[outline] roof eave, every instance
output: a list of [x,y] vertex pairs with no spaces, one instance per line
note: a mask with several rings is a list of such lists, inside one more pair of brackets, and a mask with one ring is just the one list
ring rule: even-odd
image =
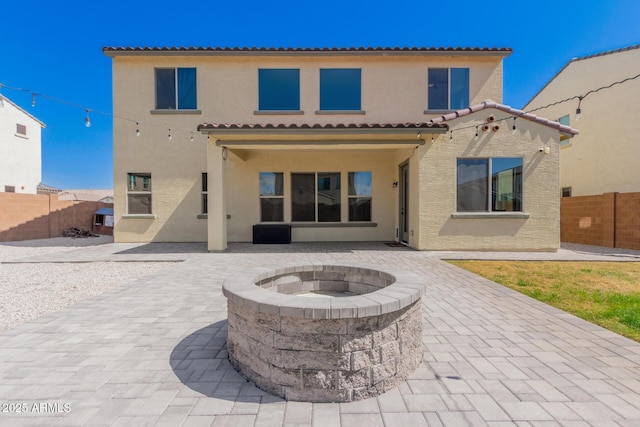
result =
[[433,119],[430,122],[434,125],[442,125],[449,121],[472,114],[476,113],[487,108],[492,108],[503,112],[509,114],[515,118],[527,120],[537,124],[558,130],[562,135],[573,136],[579,134],[578,130],[566,125],[517,109],[513,108],[509,106],[497,103],[491,100],[486,100],[479,104],[474,105],[464,109],[455,111]]
[[223,127],[204,124],[200,124],[196,129],[204,134],[229,135],[236,135],[238,136],[251,135],[325,135],[329,136],[334,135],[413,135],[419,132],[427,134],[445,134],[448,130],[448,125],[443,125],[404,127],[364,128],[359,127],[339,128],[300,128],[270,127],[266,128],[260,127]]
[[189,48],[122,48],[106,47],[102,49],[105,55],[113,58],[123,56],[248,56],[459,56],[506,57],[512,54],[511,48],[474,48],[470,49],[464,48],[440,48],[432,49],[428,48],[402,49],[368,49],[277,49],[243,49]]

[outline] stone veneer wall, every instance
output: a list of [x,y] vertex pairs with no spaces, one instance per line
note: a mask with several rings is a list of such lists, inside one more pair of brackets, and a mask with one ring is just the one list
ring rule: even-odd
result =
[[236,304],[230,299],[228,303],[228,317],[229,327],[227,343],[231,361],[236,369],[262,389],[289,400],[299,400],[315,402],[346,402],[376,396],[394,387],[416,369],[422,360],[422,320],[419,300],[397,311],[369,317],[334,319],[313,319],[289,317],[253,311]]

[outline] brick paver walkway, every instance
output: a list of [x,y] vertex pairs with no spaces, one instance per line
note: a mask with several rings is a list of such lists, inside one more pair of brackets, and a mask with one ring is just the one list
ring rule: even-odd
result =
[[[202,244],[105,245],[24,260],[32,262],[59,262],[185,260],[176,266],[0,334],[0,425],[235,426],[315,425],[320,426],[559,426],[640,426],[640,345],[627,339],[441,261],[440,257],[473,257],[471,253],[426,253],[372,243],[368,244],[299,244],[287,246],[231,245],[228,253],[208,254]],[[338,263],[342,261],[392,266],[414,271],[428,279],[428,289],[422,301],[424,324],[424,363],[408,380],[380,397],[347,404],[317,404],[284,401],[258,390],[235,372],[226,359],[226,301],[221,292],[223,278],[248,266],[275,266],[282,263],[311,262]],[[558,254],[512,254],[517,258],[588,259],[589,254],[561,250]],[[479,254],[475,257],[500,257],[496,254]]]

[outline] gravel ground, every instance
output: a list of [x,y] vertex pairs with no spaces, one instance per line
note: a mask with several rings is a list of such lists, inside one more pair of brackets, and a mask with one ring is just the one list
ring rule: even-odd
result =
[[176,263],[154,262],[108,262],[56,264],[52,263],[32,264],[1,264],[3,262],[31,256],[71,250],[87,246],[112,242],[112,237],[102,236],[98,238],[77,239],[65,238],[46,239],[17,242],[1,242],[0,247],[0,331],[10,329],[44,314],[60,310],[75,303],[117,287],[131,282],[140,277],[167,268]]

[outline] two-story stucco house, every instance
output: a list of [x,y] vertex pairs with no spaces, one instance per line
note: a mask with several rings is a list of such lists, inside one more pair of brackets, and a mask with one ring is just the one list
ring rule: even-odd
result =
[[207,241],[210,251],[226,250],[227,242],[252,242],[256,224],[289,230],[292,241],[398,241],[421,250],[556,250],[559,246],[559,143],[561,135],[572,136],[578,131],[566,126],[502,105],[502,61],[512,50],[503,48],[152,48],[104,47],[113,64],[115,241],[119,242]]
[[42,122],[5,97],[0,94],[0,192],[7,192],[36,194],[38,185],[41,181],[42,169],[41,144],[41,130],[46,126]]
[[[582,196],[616,192],[640,192],[640,176],[637,172],[640,162],[640,145],[637,140],[640,129],[637,104],[640,96],[640,44],[629,47],[572,59],[523,107],[527,110],[537,109],[539,113],[567,124],[579,125],[582,134],[574,140],[563,140],[561,154],[561,187],[564,196]],[[557,101],[573,98],[578,96],[586,96],[580,101],[575,99],[557,104]],[[578,123],[576,113],[579,105],[582,117]]]

